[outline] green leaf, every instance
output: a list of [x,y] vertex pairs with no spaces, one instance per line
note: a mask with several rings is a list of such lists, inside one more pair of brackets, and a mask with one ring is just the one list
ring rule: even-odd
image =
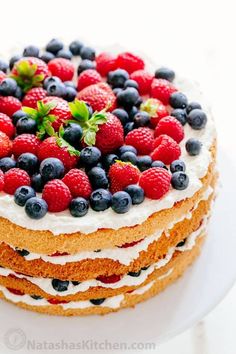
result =
[[89,130],[85,132],[84,135],[84,142],[88,145],[90,146],[95,145],[96,139],[96,132],[94,131]]
[[37,120],[38,116],[38,111],[35,109],[28,107],[22,107],[22,109],[26,114],[30,116],[30,118],[35,119],[33,120]]
[[77,150],[62,138],[61,137],[57,137],[56,141],[59,147],[64,148],[68,149],[66,150],[71,154],[69,155],[79,156],[80,154],[81,153]]
[[89,110],[85,102],[84,101],[80,101],[76,99],[75,100],[74,102],[70,102],[69,105],[71,113],[74,118],[79,118],[83,120],[83,121],[87,121],[89,118]]

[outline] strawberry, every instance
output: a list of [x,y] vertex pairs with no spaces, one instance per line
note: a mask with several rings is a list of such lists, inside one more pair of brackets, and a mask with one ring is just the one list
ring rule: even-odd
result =
[[179,158],[181,154],[181,150],[179,146],[174,139],[173,139],[167,135],[163,134],[164,135],[161,135],[155,140],[154,145],[154,150],[150,155],[153,160],[159,160],[168,165],[175,160]]
[[31,182],[30,178],[27,172],[19,168],[12,168],[5,173],[4,178],[4,191],[9,194],[11,194],[13,195],[18,187],[25,186],[30,186]]
[[129,52],[122,52],[124,53],[120,53],[117,58],[116,63],[117,68],[120,68],[125,70],[130,74],[134,72],[135,71],[144,69],[145,65],[144,61],[138,56],[133,54]]
[[4,186],[4,172],[3,174],[2,170],[0,170],[0,192],[3,190]]
[[72,198],[69,188],[64,184],[62,180],[56,179],[49,181],[44,187],[42,193],[42,198],[46,201],[48,206],[48,210],[51,212],[59,212],[64,210],[68,208]]
[[118,191],[122,191],[126,187],[131,184],[135,184],[138,182],[140,174],[138,168],[131,164],[132,163],[118,161],[111,166],[109,170],[110,185],[110,189],[113,194]]
[[5,114],[4,113],[0,113],[0,131],[4,132],[9,138],[12,138],[15,132],[15,128],[13,124],[11,119]]
[[74,66],[72,62],[70,60],[62,58],[55,58],[48,63],[48,67],[52,75],[55,76],[59,77],[62,81],[69,81],[73,79],[74,73]]
[[154,136],[157,137],[163,134],[165,134],[169,136],[174,139],[177,143],[179,143],[183,140],[184,136],[184,130],[182,124],[175,118],[171,116],[167,116],[167,117],[162,118],[157,125],[154,134]]
[[46,104],[52,102],[56,102],[56,104],[54,108],[50,110],[49,114],[56,117],[56,120],[52,123],[52,127],[56,130],[54,131],[58,131],[60,126],[65,122],[70,119],[71,119],[71,114],[68,102],[60,98],[56,98],[52,96],[51,96],[44,98],[42,101],[42,103]]
[[135,71],[130,75],[130,79],[131,79],[137,82],[139,87],[139,91],[141,95],[149,94],[150,93],[151,85],[153,79],[153,75],[146,71],[147,70],[139,70]]
[[162,168],[156,167],[154,167],[142,172],[139,182],[140,185],[144,190],[146,197],[147,197],[151,199],[159,199],[162,197],[169,191],[170,187],[171,177],[170,173],[166,170]]
[[40,146],[40,141],[35,135],[31,134],[21,134],[14,139],[13,144],[13,153],[15,157],[17,157],[24,153],[28,152],[33,154],[37,155],[39,146]]
[[148,113],[150,117],[150,121],[153,128],[154,127],[158,124],[159,120],[163,118],[164,117],[169,115],[169,113],[166,107],[160,100],[153,98],[149,98],[149,99],[142,103],[139,109]]
[[0,112],[4,113],[10,117],[17,111],[21,109],[22,105],[20,101],[16,98],[12,96],[4,96],[6,97],[0,96]]
[[80,91],[86,87],[90,86],[91,85],[96,84],[102,81],[101,75],[95,70],[91,69],[88,69],[84,71],[79,75],[77,83],[77,90]]
[[77,169],[72,169],[63,177],[62,181],[68,186],[73,197],[78,197],[89,198],[92,192],[92,188],[88,177],[84,171]]
[[135,129],[128,133],[125,139],[125,144],[127,145],[131,145],[135,147],[140,155],[142,155],[149,154],[153,149],[154,140],[153,133],[151,129],[144,127],[146,128],[140,127],[142,128]]
[[115,283],[119,281],[120,281],[121,277],[121,275],[114,275],[116,274],[109,276],[100,276],[95,279],[103,283],[108,284]]
[[78,99],[86,102],[92,106],[93,110],[97,111],[101,111],[103,109],[107,107],[108,111],[112,111],[116,106],[116,97],[113,92],[109,85],[105,83],[98,83],[100,84],[95,84],[88,87],[87,87],[78,93],[77,97]]
[[1,83],[7,76],[4,72],[0,70],[0,85]]
[[110,71],[112,71],[116,69],[116,57],[111,54],[106,52],[101,52],[96,58],[96,66],[97,70],[103,77],[107,75]]
[[0,131],[0,158],[6,157],[11,155],[12,151],[12,142],[9,138],[5,133]]
[[158,99],[164,104],[166,105],[169,104],[169,100],[170,96],[172,93],[177,91],[177,90],[172,83],[164,79],[155,79],[157,78],[153,79],[151,86],[151,97]]
[[37,101],[41,100],[47,96],[47,91],[42,88],[38,87],[37,87],[29,90],[25,96],[22,102],[22,105],[25,106],[33,108],[36,108],[37,104]]

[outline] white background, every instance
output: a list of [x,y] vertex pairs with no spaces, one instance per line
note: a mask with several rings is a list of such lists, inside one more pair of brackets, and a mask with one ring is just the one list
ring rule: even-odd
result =
[[[236,32],[235,5],[234,1],[191,0],[187,1],[147,0],[106,0],[70,0],[66,1],[54,0],[41,1],[13,0],[1,2],[0,32],[1,36],[0,53],[5,53],[11,48],[21,43],[28,44],[44,45],[51,37],[62,37],[68,42],[77,38],[84,39],[88,43],[103,47],[117,43],[128,48],[143,52],[157,62],[171,67],[177,71],[200,82],[212,105],[217,125],[220,144],[231,154],[235,163],[236,145],[236,110],[235,106],[236,98],[236,63],[235,36]],[[236,350],[235,338],[236,318],[236,289],[234,288],[227,297],[208,317],[195,327],[159,347],[157,353],[162,354],[223,354],[235,354]],[[236,194],[234,185],[231,192]],[[233,167],[229,166],[229,173]]]

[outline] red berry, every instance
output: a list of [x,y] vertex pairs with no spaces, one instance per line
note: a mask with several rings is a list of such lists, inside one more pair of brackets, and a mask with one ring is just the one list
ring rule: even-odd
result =
[[13,124],[11,119],[5,114],[4,113],[0,113],[0,131],[4,132],[9,138],[12,138],[15,132],[15,128]]
[[135,129],[127,134],[126,138],[125,139],[125,144],[127,145],[131,145],[135,147],[140,155],[144,155],[148,154],[153,150],[153,146],[154,140],[152,129],[140,127],[142,128]]
[[51,109],[49,113],[49,114],[54,116],[57,118],[52,124],[52,125],[56,132],[57,131],[59,130],[60,126],[68,120],[71,119],[71,112],[69,108],[68,102],[61,98],[50,96],[46,97],[41,101],[45,104],[51,102],[56,102],[56,104],[55,108]]
[[79,75],[77,83],[77,90],[80,91],[86,87],[90,86],[91,85],[96,84],[100,82],[102,82],[102,77],[96,70],[90,69],[84,71]]
[[170,187],[171,176],[169,172],[166,170],[162,168],[156,167],[154,167],[147,170],[142,173],[139,182],[140,186],[143,188],[146,196],[147,197],[151,199],[159,199],[162,197],[169,191]]
[[116,63],[117,68],[125,69],[127,72],[131,74],[132,73],[135,71],[144,69],[145,65],[144,61],[138,56],[133,54],[129,52],[126,52],[119,54],[117,58]]
[[0,84],[7,76],[3,71],[0,71]]
[[153,98],[149,98],[143,103],[142,103],[140,108],[142,111],[146,111],[149,115],[150,116],[150,120],[152,127],[155,127],[162,118],[169,115],[169,113],[166,107],[160,100]]
[[0,170],[0,192],[3,190],[4,186],[4,172],[3,174],[2,170]]
[[29,152],[34,154],[37,155],[39,146],[40,146],[41,142],[35,135],[31,134],[21,134],[14,139],[13,144],[13,154],[17,157],[23,153]]
[[69,301],[64,300],[52,299],[54,298],[46,300],[49,301],[47,302],[53,305],[57,305],[64,304],[68,303]]
[[52,75],[55,76],[59,77],[62,81],[69,81],[73,79],[74,73],[74,66],[72,62],[70,60],[62,58],[55,58],[48,63],[48,67]]
[[30,178],[27,172],[21,169],[17,168],[12,168],[5,173],[4,178],[4,191],[9,194],[11,194],[13,195],[18,187],[25,186],[30,186],[31,182]]
[[177,143],[179,143],[183,140],[184,136],[184,131],[183,127],[179,121],[175,118],[171,116],[167,116],[167,117],[162,118],[157,125],[154,133],[155,137],[165,134],[169,136],[174,139]]
[[92,192],[92,188],[88,177],[84,171],[77,169],[71,169],[64,177],[62,180],[68,187],[73,197],[78,197],[89,198]]
[[181,154],[181,150],[179,146],[174,139],[173,139],[167,135],[161,135],[155,140],[154,145],[154,150],[151,154],[150,156],[151,156],[153,160],[159,160],[168,165],[175,160],[179,158]]
[[120,281],[121,277],[121,275],[114,275],[116,274],[109,276],[100,276],[96,278],[99,281],[106,284],[116,283],[116,282]]
[[64,210],[68,208],[70,203],[72,199],[72,197],[69,189],[62,180],[56,179],[53,180],[48,182],[44,187],[42,193],[42,198],[47,202],[48,206],[48,210],[51,212],[59,212]]
[[20,290],[7,287],[7,290],[11,293],[18,296],[22,296],[26,294],[24,292]]
[[12,151],[12,142],[9,138],[5,133],[0,131],[0,158],[6,157],[11,155]]
[[118,161],[110,167],[109,173],[110,183],[110,188],[112,193],[114,193],[118,191],[121,191],[126,187],[131,184],[135,184],[139,181],[140,172],[137,167],[136,167],[130,163],[126,163],[124,162]]
[[101,52],[96,58],[96,66],[97,70],[102,76],[106,76],[108,73],[108,72],[112,71],[116,69],[116,57],[111,54],[106,52]]
[[22,105],[25,106],[33,108],[36,108],[37,106],[37,101],[41,100],[47,96],[47,91],[40,87],[37,87],[30,89],[25,96],[22,102]]
[[17,111],[21,109],[22,105],[20,101],[16,98],[12,96],[4,96],[6,97],[0,96],[0,112],[4,113],[10,117]]
[[162,103],[166,105],[169,104],[169,100],[170,96],[172,93],[177,91],[177,90],[172,83],[164,79],[153,79],[151,86],[151,97],[153,97],[158,99],[162,101]]
[[130,79],[134,80],[138,83],[139,87],[139,91],[141,95],[149,94],[150,93],[151,85],[153,79],[153,75],[149,73],[145,70],[137,70],[130,75]]

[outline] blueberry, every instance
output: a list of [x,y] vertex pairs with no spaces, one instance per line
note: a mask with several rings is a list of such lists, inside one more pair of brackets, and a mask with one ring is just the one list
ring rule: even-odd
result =
[[64,45],[63,45],[62,41],[61,41],[57,39],[52,39],[46,46],[46,51],[50,52],[54,54],[57,54],[58,51],[62,49],[63,49]]
[[97,306],[102,304],[105,300],[105,298],[102,298],[98,299],[91,299],[90,301],[92,304]]
[[65,88],[65,94],[63,98],[67,101],[70,102],[74,101],[75,97],[76,99],[77,93],[77,92],[75,88],[68,86],[66,87]]
[[135,106],[131,107],[130,109],[130,107],[126,107],[127,111],[129,115],[130,120],[133,120],[135,115],[139,112],[138,108]]
[[183,190],[187,188],[189,183],[189,178],[186,173],[181,171],[178,171],[173,173],[171,179],[171,183],[173,188],[179,190]]
[[94,191],[93,191],[90,198],[90,204],[92,209],[96,211],[103,211],[107,209],[111,206],[111,201],[112,197],[111,193],[107,190],[103,189],[98,189]]
[[185,245],[186,239],[185,237],[185,239],[179,242],[176,246],[177,247],[181,247]]
[[23,117],[18,120],[16,124],[16,131],[18,135],[25,133],[31,134],[35,134],[37,130],[37,125],[36,121],[28,117]]
[[12,70],[15,63],[19,61],[22,57],[21,55],[16,55],[12,56],[9,62],[10,71],[11,70]]
[[13,114],[11,118],[12,118],[12,121],[14,125],[16,125],[19,119],[28,117],[28,115],[24,112],[21,110],[19,110],[17,111]]
[[150,122],[150,117],[148,113],[144,111],[141,111],[136,114],[135,113],[134,120],[135,127],[143,127],[147,126]]
[[140,276],[141,272],[141,270],[137,271],[139,272],[128,272],[128,275],[133,277],[137,277]]
[[125,107],[130,108],[134,105],[135,105],[139,98],[139,94],[137,90],[136,89],[132,87],[129,87],[125,89],[117,95],[117,100],[119,105]]
[[129,116],[127,112],[124,109],[118,108],[114,110],[113,109],[112,114],[113,114],[121,121],[122,125],[124,125],[129,122]]
[[66,88],[64,84],[61,82],[57,83],[52,83],[47,86],[47,92],[49,96],[54,96],[61,97],[61,98],[65,96],[66,92]]
[[118,87],[113,89],[113,93],[117,96],[119,92],[120,92],[124,89]]
[[139,108],[143,102],[143,100],[141,96],[140,96],[138,100],[135,105],[138,109]]
[[120,160],[121,158],[121,161],[128,162],[133,163],[131,164],[136,165],[137,163],[137,158],[136,154],[130,151],[126,151],[128,152],[123,152],[125,153],[121,154]]
[[117,213],[122,214],[128,212],[132,204],[132,200],[130,196],[127,192],[123,191],[119,191],[119,192],[114,193],[112,197],[112,209]]
[[171,69],[164,67],[162,67],[158,69],[155,72],[155,77],[159,79],[163,79],[167,80],[171,82],[174,80],[175,76],[175,72]]
[[134,122],[129,122],[125,125],[124,130],[125,135],[126,135],[131,131],[134,129],[135,129]]
[[16,247],[16,249],[15,249],[18,254],[23,257],[24,257],[30,254],[30,252],[24,249],[20,249]]
[[81,197],[76,197],[78,198],[72,199],[72,200],[69,207],[70,212],[72,216],[77,217],[81,217],[87,214],[89,207],[89,202],[85,199]]
[[109,170],[110,166],[114,164],[117,161],[115,160],[119,160],[119,157],[115,154],[107,154],[109,155],[105,155],[103,158],[103,164],[106,170]]
[[56,84],[61,83],[61,81],[59,77],[55,76],[50,76],[46,78],[43,83],[43,87],[46,91],[48,87],[48,86],[52,84]]
[[75,89],[76,91],[76,86],[73,81],[65,81],[64,84],[66,87],[70,87]]
[[151,167],[156,167],[163,168],[167,170],[168,170],[167,166],[161,161],[157,160],[155,161],[153,161]]
[[13,159],[9,157],[5,157],[1,159],[0,160],[0,168],[4,173],[11,169],[16,167],[16,161]]
[[1,59],[0,60],[0,71],[4,71],[2,72],[6,73],[9,67],[8,63]]
[[33,298],[35,300],[40,300],[44,298],[42,296],[34,295],[30,295],[32,299]]
[[45,200],[42,199],[37,197],[33,197],[33,198],[28,199],[25,205],[25,211],[28,216],[33,219],[39,219],[43,218],[46,214],[48,210],[48,206]]
[[152,159],[149,155],[145,155],[143,156],[139,156],[138,158],[137,165],[140,171],[144,171],[150,168],[151,168],[152,163]]
[[77,71],[77,72],[79,76],[81,72],[82,73],[84,70],[91,69],[96,69],[96,62],[90,61],[92,60],[84,59],[86,60],[82,60],[79,65]]
[[43,180],[45,181],[49,181],[55,179],[59,179],[63,177],[65,170],[63,163],[58,159],[56,158],[46,158],[41,162],[39,170]]
[[130,145],[124,145],[120,147],[119,150],[119,154],[121,155],[125,153],[126,152],[132,152],[137,155],[137,151],[136,148]]
[[72,59],[72,54],[70,50],[68,50],[62,49],[58,51],[56,55],[56,57],[61,58],[67,59],[70,60]]
[[68,290],[69,282],[70,281],[65,281],[57,279],[53,279],[52,282],[52,286],[54,289],[55,290],[59,292],[63,292]]
[[24,206],[27,200],[31,198],[36,196],[36,192],[35,191],[32,187],[26,186],[22,186],[18,188],[17,188],[14,194],[14,200],[16,204],[20,206]]
[[189,103],[186,110],[187,112],[188,115],[192,110],[197,109],[202,109],[201,105],[197,102],[192,102],[190,103]]
[[39,57],[39,48],[33,45],[28,45],[30,46],[25,47],[23,53],[23,57]]
[[177,109],[178,108],[183,109],[187,107],[188,103],[187,96],[180,92],[175,92],[170,95],[170,97],[169,102],[172,107]]
[[31,178],[31,184],[33,188],[34,188],[36,192],[42,192],[42,190],[44,186],[44,181],[42,180],[42,176],[38,173],[39,174],[34,174]]
[[14,94],[14,98],[15,97],[21,101],[23,98],[24,94],[22,89],[21,89],[18,85]]
[[86,103],[86,105],[89,111],[89,117],[91,117],[92,116],[94,111],[93,110],[92,106],[90,104]]
[[134,87],[135,89],[139,90],[139,86],[137,82],[134,80],[129,79],[125,81],[124,88],[130,87]]
[[55,55],[52,53],[47,51],[43,53],[40,58],[46,63],[48,63],[53,59],[55,58]]
[[130,195],[132,202],[133,205],[140,204],[144,201],[145,194],[144,196],[144,190],[139,186],[135,184],[134,184],[126,187],[124,191],[128,193]]
[[207,121],[207,117],[205,113],[200,109],[193,109],[189,114],[187,117],[187,121],[190,126],[195,130],[199,130],[203,129],[206,125]]
[[35,174],[33,173],[37,172],[39,163],[37,156],[31,153],[22,153],[18,158],[17,163],[17,167],[24,170],[30,175]]
[[11,78],[6,78],[1,82],[0,87],[0,95],[5,96],[14,96],[15,93],[17,88],[17,84],[15,80]]
[[80,143],[83,133],[81,126],[75,123],[69,123],[65,128],[63,138],[71,145],[75,147],[78,147]]
[[101,157],[101,152],[98,148],[94,147],[87,147],[81,150],[80,158],[80,162],[85,165],[90,166],[95,166],[99,161]]
[[94,49],[90,47],[84,46],[83,46],[80,51],[81,60],[82,59],[87,59],[92,61],[96,60],[95,59],[96,54]]
[[202,143],[198,140],[193,138],[189,138],[191,139],[188,139],[185,146],[186,148],[186,150],[190,156],[194,156],[199,155],[200,152],[202,147]]
[[114,88],[123,88],[126,81],[129,79],[129,75],[127,71],[122,69],[117,69],[108,73],[108,79],[107,79],[109,84]]
[[186,124],[187,120],[187,115],[185,110],[183,109],[182,109],[176,108],[178,109],[174,109],[171,113],[171,116],[173,116],[184,126]]
[[78,281],[72,281],[72,284],[75,286],[79,285],[81,283]]
[[101,167],[94,167],[88,172],[88,176],[92,186],[94,190],[101,188],[107,189],[109,182],[105,172]]
[[172,173],[180,171],[185,172],[186,168],[186,166],[184,162],[185,161],[180,160],[177,160],[173,161],[170,165],[170,170]]
[[83,45],[80,41],[76,40],[72,42],[71,42],[69,46],[69,48],[72,54],[76,56],[81,54],[80,53],[80,52],[83,46]]

